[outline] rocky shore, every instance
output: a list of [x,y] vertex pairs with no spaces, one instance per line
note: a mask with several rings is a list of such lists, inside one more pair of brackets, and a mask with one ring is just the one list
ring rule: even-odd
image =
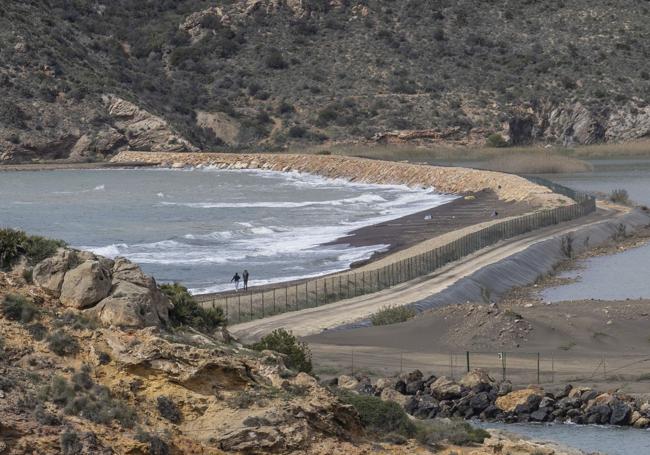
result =
[[383,400],[397,402],[408,414],[420,419],[447,418],[479,419],[484,421],[521,422],[545,422],[631,426],[638,428],[650,428],[650,402],[633,398],[629,395],[613,392],[601,392],[590,388],[567,385],[560,393],[553,394],[536,385],[531,385],[524,389],[514,390],[510,381],[496,381],[480,368],[468,373],[457,381],[444,376],[424,376],[419,369],[393,378],[382,378],[373,383],[367,376],[350,377],[344,375],[329,381],[327,385],[353,391],[357,393],[378,396]]
[[414,187],[431,187],[440,192],[458,194],[479,192],[485,190],[494,191],[501,200],[508,201],[527,202],[535,206],[549,208],[572,203],[569,198],[554,193],[546,187],[538,185],[518,176],[496,172],[464,168],[421,165],[399,162],[391,162],[341,156],[285,154],[248,154],[128,152],[120,152],[111,161],[115,163],[145,163],[174,168],[193,167],[213,167],[225,169],[260,169],[287,172],[300,172],[309,173],[329,178],[339,178],[356,182],[378,184],[399,184]]

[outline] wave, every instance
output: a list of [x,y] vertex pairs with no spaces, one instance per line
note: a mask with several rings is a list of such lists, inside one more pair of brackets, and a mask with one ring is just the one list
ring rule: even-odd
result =
[[312,206],[325,205],[338,206],[346,204],[365,203],[367,204],[387,201],[382,196],[370,194],[365,194],[355,197],[335,200],[321,201],[315,201],[293,202],[286,201],[270,202],[177,202],[161,202],[160,205],[177,206],[181,206],[193,208],[205,208],[209,209],[214,208],[296,208]]
[[98,185],[91,189],[86,189],[75,191],[55,191],[51,194],[67,195],[82,194],[91,192],[96,191],[104,191],[105,189],[105,184],[100,184],[102,185]]

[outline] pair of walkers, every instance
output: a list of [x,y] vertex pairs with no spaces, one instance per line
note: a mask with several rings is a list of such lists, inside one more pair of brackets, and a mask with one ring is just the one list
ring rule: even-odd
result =
[[245,292],[248,288],[249,272],[246,270],[244,270],[241,277],[237,271],[231,280],[231,282],[234,282],[236,292],[239,288],[239,284],[243,279],[243,289]]

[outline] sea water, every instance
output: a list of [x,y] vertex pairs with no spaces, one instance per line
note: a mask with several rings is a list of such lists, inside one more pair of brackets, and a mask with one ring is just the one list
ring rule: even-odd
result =
[[200,169],[185,170],[145,169],[115,170],[76,170],[17,172],[0,172],[0,226],[20,228],[30,233],[63,239],[73,246],[111,257],[124,256],[138,263],[161,282],[181,282],[196,293],[218,291],[229,287],[229,281],[235,272],[250,271],[252,285],[293,279],[342,270],[355,261],[364,259],[389,246],[383,244],[354,248],[347,245],[322,246],[358,228],[418,212],[451,201],[455,196],[439,194],[430,189],[414,189],[403,186],[357,184],[304,174],[263,171]]

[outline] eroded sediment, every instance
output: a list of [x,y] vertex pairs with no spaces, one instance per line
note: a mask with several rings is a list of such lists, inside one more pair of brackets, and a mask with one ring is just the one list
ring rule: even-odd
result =
[[339,178],[356,182],[378,184],[400,184],[412,187],[432,187],[438,192],[459,194],[476,192],[487,189],[495,192],[500,199],[507,201],[523,201],[545,208],[568,204],[572,202],[569,198],[554,193],[548,188],[533,183],[519,176],[495,172],[456,167],[431,166],[399,162],[392,162],[343,156],[284,154],[248,154],[128,152],[120,153],[111,160],[115,163],[144,163],[155,164],[167,167],[204,167],[209,166],[232,169],[261,169],[286,172],[305,172],[329,178]]

